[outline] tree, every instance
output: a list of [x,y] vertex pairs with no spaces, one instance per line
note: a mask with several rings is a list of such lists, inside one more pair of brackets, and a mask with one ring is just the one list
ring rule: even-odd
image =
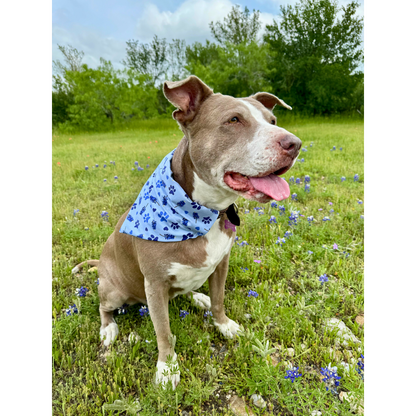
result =
[[257,35],[261,27],[259,19],[260,12],[253,10],[253,14],[250,16],[249,10],[246,6],[243,12],[237,4],[237,6],[233,6],[231,11],[224,19],[224,23],[218,22],[210,22],[209,27],[214,38],[224,47],[227,42],[235,45],[251,43],[253,41],[257,41]]
[[75,48],[70,45],[66,46],[61,45],[57,44],[58,48],[62,53],[64,57],[65,64],[63,64],[58,60],[53,62],[54,68],[59,74],[64,75],[65,71],[80,71],[82,68],[82,60],[84,55],[84,51],[79,51]]
[[[281,97],[295,109],[311,113],[328,113],[345,111],[355,107],[354,98],[360,96],[356,92],[363,80],[363,73],[358,71],[358,67],[363,61],[362,39],[363,19],[354,15],[359,5],[355,0],[345,6],[339,7],[336,0],[302,0],[293,6],[281,6],[281,21],[266,26],[265,42],[269,44],[271,53],[269,67],[274,69],[268,75],[274,91],[278,91]],[[338,12],[341,12],[341,18],[337,19]]]

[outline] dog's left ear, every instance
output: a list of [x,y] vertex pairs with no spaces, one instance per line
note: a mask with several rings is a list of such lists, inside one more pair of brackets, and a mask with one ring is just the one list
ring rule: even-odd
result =
[[214,91],[210,88],[197,77],[192,75],[184,80],[175,82],[165,81],[163,90],[166,98],[178,109],[173,112],[173,118],[182,124],[192,121],[201,105]]
[[292,107],[291,107],[285,103],[285,102],[274,95],[269,93],[264,92],[260,92],[250,97],[255,99],[265,106],[268,110],[272,111],[276,104],[286,108],[292,111]]

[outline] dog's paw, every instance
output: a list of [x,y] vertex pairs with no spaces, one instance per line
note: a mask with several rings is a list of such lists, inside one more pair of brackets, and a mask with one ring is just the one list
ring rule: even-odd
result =
[[114,321],[104,328],[100,328],[100,339],[103,340],[104,338],[104,345],[106,346],[110,345],[110,343],[114,341],[119,333],[117,324]]
[[180,373],[179,368],[177,362],[177,356],[175,352],[172,360],[172,364],[168,365],[166,362],[158,361],[157,364],[156,378],[155,380],[156,384],[161,384],[164,389],[170,380],[172,383],[172,388],[174,391],[179,383],[180,379]]
[[194,293],[192,294],[193,300],[193,304],[194,302],[195,306],[199,307],[203,309],[210,309],[211,307],[211,302],[210,297],[201,293]]
[[214,324],[219,330],[225,338],[231,339],[234,338],[237,333],[241,328],[239,324],[238,324],[234,321],[230,319],[229,319],[227,323],[223,324],[218,324],[214,319]]

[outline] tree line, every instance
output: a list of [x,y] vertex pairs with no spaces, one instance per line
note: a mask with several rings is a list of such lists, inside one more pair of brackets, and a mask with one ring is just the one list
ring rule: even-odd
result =
[[175,39],[170,42],[155,35],[150,43],[144,43],[134,40],[127,40],[123,70],[116,70],[110,62],[101,58],[98,68],[92,68],[82,62],[84,53],[70,46],[57,45],[65,60],[53,62],[56,73],[53,77],[52,106],[52,124],[65,131],[81,130],[94,131],[140,119],[159,117],[170,117],[174,109],[163,96],[162,87],[163,80],[178,80],[193,74],[199,77],[216,92],[237,97],[243,97],[262,91],[274,93],[291,105],[298,114],[316,115],[339,114],[358,112],[363,113],[364,99],[364,75],[360,68],[363,62],[362,33],[364,20],[355,14],[359,5],[355,0],[345,6],[339,7],[336,0],[300,0],[296,5],[281,6],[281,17],[266,27],[264,35],[260,36],[260,12],[234,6],[229,14],[221,21],[209,23],[210,29],[215,42],[195,43],[188,45],[183,40]]

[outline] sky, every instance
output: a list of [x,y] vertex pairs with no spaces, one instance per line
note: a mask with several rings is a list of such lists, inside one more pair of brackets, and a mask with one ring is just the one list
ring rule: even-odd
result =
[[[259,10],[263,31],[266,24],[271,24],[278,16],[280,12],[280,5],[294,4],[297,0],[247,0],[243,3],[239,3],[228,0],[153,0],[149,1],[137,0],[119,0],[115,2],[108,0],[52,0],[52,60],[62,60],[62,55],[58,49],[57,45],[70,45],[85,53],[83,62],[92,67],[97,67],[100,57],[112,62],[115,68],[120,69],[124,67],[120,62],[125,58],[126,46],[126,41],[130,39],[137,39],[141,42],[149,42],[155,34],[170,41],[174,39],[184,39],[188,45],[197,41],[213,40],[208,26],[211,21],[221,21],[231,10],[232,6],[239,4],[243,9],[246,5],[250,10]],[[358,15],[363,16],[364,0],[362,0]],[[347,4],[350,0],[338,0],[340,5]]]

